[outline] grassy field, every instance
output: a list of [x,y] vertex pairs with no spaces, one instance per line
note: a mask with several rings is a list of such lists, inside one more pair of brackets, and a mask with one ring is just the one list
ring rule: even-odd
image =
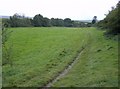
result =
[[10,28],[8,29],[13,31],[10,38],[8,42],[8,45],[13,44],[13,48],[11,52],[12,58],[12,63],[13,65],[11,66],[7,64],[3,66],[3,87],[10,87],[14,86],[21,87],[38,87],[42,86],[55,76],[67,66],[75,57],[78,52],[82,47],[86,47],[83,53],[80,58],[79,62],[73,67],[69,73],[53,85],[53,86],[58,87],[81,86],[79,87],[88,86],[118,86],[117,81],[118,83],[118,45],[117,41],[106,39],[103,35],[103,31],[96,30],[95,28],[63,28],[50,27],[46,28]]
[[80,87],[78,86],[85,87],[117,87],[118,85],[118,43],[112,40],[106,40],[104,36],[102,36],[103,34],[104,33],[94,30],[94,33],[93,31],[89,31],[90,35],[89,41],[90,41],[86,48],[81,56],[80,60],[79,61],[71,70],[68,74],[53,85],[55,87],[69,87],[67,86],[74,87]]

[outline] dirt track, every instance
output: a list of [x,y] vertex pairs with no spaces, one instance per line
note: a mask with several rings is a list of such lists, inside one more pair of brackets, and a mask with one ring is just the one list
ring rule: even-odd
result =
[[84,47],[81,48],[81,49],[71,63],[69,63],[68,67],[67,65],[65,69],[56,76],[51,80],[44,86],[43,85],[42,89],[48,89],[49,88],[56,82],[61,78],[65,76],[70,70],[77,62],[80,58],[80,56],[82,53],[84,49]]

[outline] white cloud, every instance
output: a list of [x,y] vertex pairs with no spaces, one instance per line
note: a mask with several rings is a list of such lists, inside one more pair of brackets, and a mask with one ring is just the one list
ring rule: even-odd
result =
[[111,6],[115,6],[118,1],[119,0],[1,0],[0,10],[0,14],[3,15],[13,15],[15,13],[23,13],[27,16],[31,16],[32,17],[37,14],[42,14],[42,15],[50,18],[53,17],[58,18],[56,17],[60,18],[64,18],[63,19],[67,17],[68,17],[72,19],[93,19],[91,18],[95,15],[99,18],[97,19],[102,19],[104,18],[104,14],[106,14],[111,8]]

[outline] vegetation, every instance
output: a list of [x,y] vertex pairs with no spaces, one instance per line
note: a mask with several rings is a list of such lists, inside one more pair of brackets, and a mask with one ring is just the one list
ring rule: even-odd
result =
[[118,45],[117,41],[112,40],[108,39],[107,39],[103,36],[103,32],[99,31],[98,31],[95,29],[90,29],[86,31],[89,33],[88,43],[86,49],[85,49],[80,57],[78,62],[73,67],[66,76],[65,76],[56,82],[53,86],[54,87],[118,87]]
[[92,24],[95,24],[97,21],[97,16],[94,16],[92,22]]
[[120,29],[119,31],[120,27],[120,0],[116,6],[116,8],[113,8],[112,6],[112,10],[108,12],[110,13],[107,15],[106,14],[106,18],[98,23],[98,26],[102,28],[107,29],[106,34],[111,34],[115,35],[120,33]]
[[[0,88],[2,88],[2,45],[0,45]],[[0,19],[0,28],[2,28],[2,19]],[[2,44],[2,36],[0,36],[0,44]],[[2,34],[2,30],[0,30],[0,34]]]
[[11,27],[27,27],[32,26],[32,24],[31,19],[27,18],[24,16],[22,16],[18,14],[14,14],[14,15],[10,17],[10,20],[8,20],[8,24],[9,23]]
[[43,28],[45,27],[38,28],[30,27],[28,28],[9,28],[8,30],[13,32],[10,38],[7,43],[8,47],[10,45],[11,41],[12,41],[14,45],[13,50],[13,57],[12,59],[13,63],[13,67],[9,67],[11,66],[9,64],[3,65],[3,87],[39,87],[44,85],[61,71],[73,60],[80,49],[86,45],[87,45],[85,49],[83,54],[81,56],[79,61],[68,74],[67,76],[66,76],[55,84],[54,86],[86,86],[104,86],[102,87],[109,86],[113,86],[111,87],[117,86],[118,78],[117,79],[118,71],[118,53],[117,49],[118,49],[117,41],[105,39],[103,35],[103,31],[96,30],[95,28],[61,28],[53,27]]
[[11,19],[3,19],[3,22],[6,27],[34,27],[32,26],[37,27],[54,27],[52,26],[61,27],[90,27],[91,25],[92,24],[88,23],[78,21],[74,21],[69,18],[65,18],[64,20],[59,18],[52,18],[50,19],[46,17],[44,17],[40,14],[35,15],[32,20],[32,18],[25,17],[24,15],[22,16],[16,13],[15,15],[14,13],[14,15],[9,18]]
[[5,26],[2,26],[2,44],[1,42],[2,46],[2,65],[9,64],[12,66],[12,61],[11,58],[12,60],[11,56],[12,50],[12,45],[7,46],[7,42],[11,32],[13,31],[7,31],[9,30],[3,27]]
[[[39,14],[36,15],[32,18],[25,17],[24,15],[15,14],[8,19],[3,19],[3,26],[0,26],[2,28],[0,33],[2,34],[1,42],[2,46],[0,51],[2,58],[2,62],[0,62],[3,70],[2,71],[3,75],[2,79],[3,87],[41,87],[47,84],[60,73],[77,58],[79,59],[75,65],[71,69],[67,74],[57,81],[51,86],[56,87],[118,87],[118,37],[120,33],[120,0],[114,9],[112,6],[112,10],[105,16],[107,17],[97,23],[97,16],[94,16],[92,22],[90,23],[83,22],[71,20],[70,18],[61,19],[59,18],[52,18],[50,19]],[[106,36],[111,36],[116,35],[112,38],[108,39],[103,35],[104,31]],[[78,57],[79,51],[84,48],[83,52],[79,58]],[[106,30],[96,30],[99,28],[92,28],[95,26]],[[75,27],[90,27],[88,28],[73,28]],[[13,34],[9,38],[11,31]],[[21,28],[15,28],[19,26]],[[5,28],[3,27],[9,27],[10,28]]]

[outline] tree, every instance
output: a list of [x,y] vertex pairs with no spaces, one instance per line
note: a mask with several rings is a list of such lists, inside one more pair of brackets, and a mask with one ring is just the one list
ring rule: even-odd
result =
[[52,26],[56,26],[56,22],[54,18],[51,18],[50,22]]
[[47,27],[51,26],[50,23],[50,18],[49,20],[46,16],[45,18],[43,18],[42,26]]
[[70,18],[65,18],[64,21],[64,26],[67,27],[72,27],[73,26],[72,22]]
[[61,26],[59,27],[64,26],[64,22],[63,19],[61,19],[57,18],[56,21],[56,26]]
[[44,20],[42,15],[38,14],[39,15],[35,15],[33,19],[33,22],[35,27],[39,27],[43,26],[43,22]]
[[119,1],[116,6],[117,7],[113,9],[113,7],[111,11],[109,11],[109,12],[106,16],[106,18],[105,18],[97,24],[99,25],[97,26],[107,29],[106,34],[114,34],[115,35],[120,33],[120,1]]
[[51,18],[51,22],[50,20],[52,26],[61,26],[59,27],[64,26],[64,22],[63,19],[55,18]]
[[92,24],[95,24],[97,21],[97,16],[94,16],[92,22]]
[[17,25],[18,21],[18,19],[16,15],[12,15],[14,16],[10,16],[10,21],[11,27],[18,27],[18,23]]
[[16,13],[17,14],[15,14],[12,16],[10,16],[10,20],[9,23],[11,27],[27,27],[32,26],[32,24],[31,19],[25,17],[24,15],[22,16]]

